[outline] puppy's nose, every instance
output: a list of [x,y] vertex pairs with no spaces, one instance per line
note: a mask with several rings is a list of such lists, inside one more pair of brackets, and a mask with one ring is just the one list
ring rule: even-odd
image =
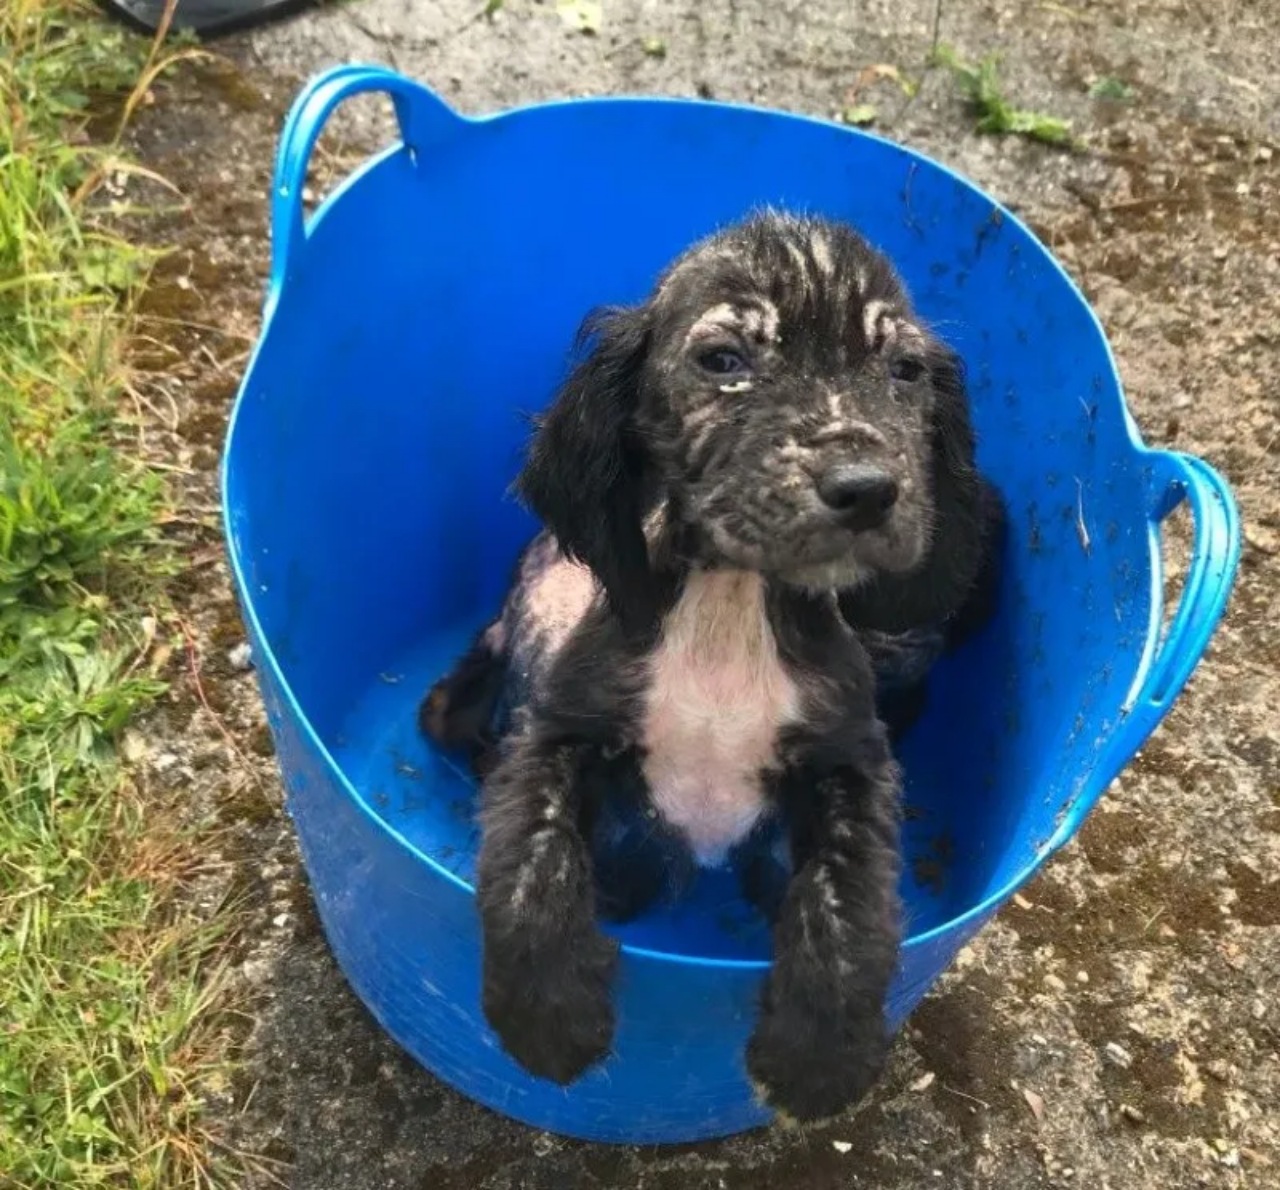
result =
[[883,524],[899,495],[898,482],[887,472],[872,465],[861,463],[841,463],[829,468],[818,476],[816,486],[820,497],[824,503],[841,514],[841,519],[852,528],[869,529]]

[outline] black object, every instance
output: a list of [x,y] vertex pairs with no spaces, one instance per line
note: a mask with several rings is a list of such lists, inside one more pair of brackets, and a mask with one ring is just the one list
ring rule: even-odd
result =
[[[177,0],[171,28],[175,31],[193,32],[203,37],[218,36],[241,30],[295,13],[305,8],[314,6],[317,0]],[[99,5],[107,12],[142,32],[154,34],[165,16],[166,0],[98,0]]]

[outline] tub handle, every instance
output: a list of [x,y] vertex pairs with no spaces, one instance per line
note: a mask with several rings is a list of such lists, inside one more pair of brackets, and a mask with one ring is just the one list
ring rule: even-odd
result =
[[439,139],[442,132],[465,121],[429,89],[386,67],[363,64],[347,64],[325,71],[312,78],[295,101],[285,121],[277,151],[271,207],[272,255],[266,307],[269,313],[288,280],[295,276],[307,235],[302,197],[310,157],[326,122],[339,105],[359,93],[382,92],[392,99],[404,150],[415,166],[426,148]]
[[1241,534],[1238,510],[1228,483],[1212,466],[1197,457],[1177,452],[1158,452],[1153,470],[1151,521],[1158,531],[1161,523],[1186,500],[1195,521],[1191,557],[1176,611],[1154,650],[1154,656],[1133,702],[1130,720],[1162,716],[1181,691],[1205,651],[1230,597],[1241,551]]

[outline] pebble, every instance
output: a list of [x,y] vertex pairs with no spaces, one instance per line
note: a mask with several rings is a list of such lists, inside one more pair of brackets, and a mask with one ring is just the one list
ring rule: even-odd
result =
[[556,1149],[556,1143],[554,1139],[547,1134],[543,1133],[535,1138],[532,1146],[535,1156],[543,1158],[551,1154]]
[[1060,993],[1066,990],[1066,983],[1059,977],[1053,974],[1049,974],[1044,977],[1044,983],[1047,988],[1054,992]]
[[1264,526],[1258,525],[1245,526],[1244,533],[1246,544],[1257,551],[1267,554],[1275,554],[1280,553],[1280,534]]
[[147,749],[146,741],[140,733],[133,729],[128,729],[123,737],[120,748],[121,754],[128,763],[137,763],[146,755]]
[[843,1155],[849,1153],[852,1149],[852,1143],[845,1141],[837,1140],[833,1140],[832,1145],[835,1151]]
[[1090,978],[1087,972],[1081,969],[1076,976],[1076,980],[1079,984],[1084,985],[1090,983]]
[[252,667],[253,661],[251,647],[248,642],[242,642],[228,652],[228,662],[233,669],[243,672],[248,670]]
[[251,958],[242,963],[238,975],[247,983],[253,985],[264,983],[272,976],[272,962],[266,958]]
[[1122,1046],[1115,1042],[1108,1042],[1104,1048],[1105,1057],[1113,1064],[1122,1069],[1129,1069],[1133,1063],[1132,1055]]

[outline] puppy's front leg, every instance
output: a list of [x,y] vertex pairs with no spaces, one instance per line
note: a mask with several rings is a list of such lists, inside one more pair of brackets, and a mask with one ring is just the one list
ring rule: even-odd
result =
[[590,853],[579,828],[580,781],[586,752],[584,745],[542,742],[533,733],[514,741],[485,784],[477,896],[484,931],[483,1004],[487,1019],[512,1057],[533,1074],[568,1085],[609,1053],[614,1027],[612,981],[617,960],[617,943],[603,935],[597,927]]
[[883,1067],[890,1043],[884,1012],[885,997],[896,970],[900,938],[899,777],[887,748],[878,736],[868,742],[869,759],[821,774],[800,768],[786,776],[782,793],[793,834],[796,873],[785,895],[775,928],[775,958],[763,992],[760,1018],[747,1050],[748,1070],[767,1103],[782,1114],[802,1121],[831,1117],[852,1105],[870,1089]]

